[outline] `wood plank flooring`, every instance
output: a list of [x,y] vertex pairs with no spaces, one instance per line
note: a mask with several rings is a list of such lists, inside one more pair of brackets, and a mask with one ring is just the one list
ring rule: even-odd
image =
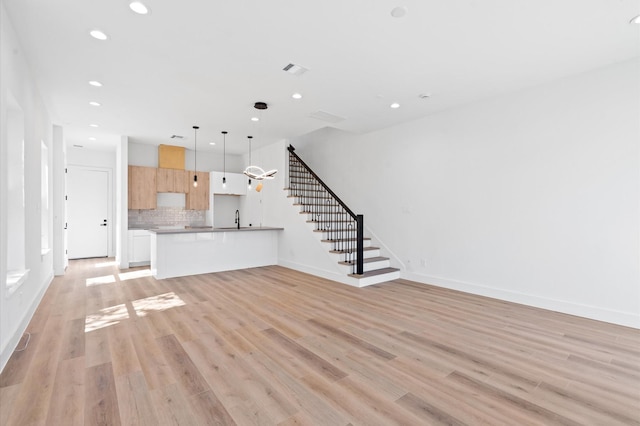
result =
[[65,276],[54,279],[27,330],[31,335],[26,351],[15,352],[0,376],[0,424],[5,425],[387,425],[640,425],[640,331],[401,280],[360,289],[352,288],[276,266],[156,281],[144,267],[121,272],[105,259],[72,261]]

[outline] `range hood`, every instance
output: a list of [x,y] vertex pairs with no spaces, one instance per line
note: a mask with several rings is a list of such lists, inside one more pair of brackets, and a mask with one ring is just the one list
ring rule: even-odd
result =
[[160,144],[158,147],[158,167],[163,168],[185,170],[185,149],[184,147],[169,145]]

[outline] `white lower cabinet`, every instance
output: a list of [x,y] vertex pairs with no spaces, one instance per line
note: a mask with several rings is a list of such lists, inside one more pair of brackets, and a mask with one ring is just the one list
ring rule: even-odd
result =
[[148,230],[128,230],[128,242],[129,264],[131,266],[135,266],[150,265],[150,234]]

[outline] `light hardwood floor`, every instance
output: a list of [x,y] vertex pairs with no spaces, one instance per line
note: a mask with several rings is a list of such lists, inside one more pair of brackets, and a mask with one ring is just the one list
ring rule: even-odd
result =
[[206,425],[210,424],[267,425],[418,425],[428,424],[475,425],[640,425],[640,331],[401,280],[361,289],[352,288],[279,267],[270,267],[155,281],[144,267],[121,272],[104,260],[72,261],[66,275],[53,281],[29,326],[30,339],[25,351],[15,353],[0,376],[0,425]]

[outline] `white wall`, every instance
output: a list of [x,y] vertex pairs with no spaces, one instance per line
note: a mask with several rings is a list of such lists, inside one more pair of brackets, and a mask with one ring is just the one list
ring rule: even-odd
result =
[[[40,215],[41,191],[41,140],[47,145],[50,156],[53,148],[52,140],[53,125],[40,97],[14,30],[4,7],[4,3],[0,3],[0,77],[0,259],[0,370],[5,366],[24,331],[46,289],[53,278],[53,252],[41,255],[41,219]],[[29,272],[27,279],[14,293],[8,294],[6,286],[7,262],[7,218],[10,207],[7,202],[7,160],[7,105],[9,94],[13,96],[24,114],[25,164],[25,246],[26,250],[25,265]],[[53,215],[53,209],[49,209],[49,215]],[[47,222],[51,224],[53,221],[51,216]],[[54,171],[50,171],[49,182]]]
[[354,211],[365,215],[365,223],[398,255],[406,267],[402,271],[405,278],[640,328],[640,185],[639,168],[640,66],[637,60],[611,66],[491,100],[448,111],[377,132],[356,136],[333,130],[323,130],[292,141],[299,154]]
[[53,161],[52,195],[53,227],[53,262],[54,272],[56,276],[64,275],[65,270],[68,265],[68,258],[64,238],[64,232],[66,214],[65,191],[65,181],[66,153],[64,136],[64,132],[61,126],[53,125],[52,153]]
[[115,223],[116,243],[116,251],[115,258],[120,269],[126,269],[129,267],[128,228],[128,148],[129,141],[127,136],[122,136],[120,141],[116,147],[116,205],[116,219]]

